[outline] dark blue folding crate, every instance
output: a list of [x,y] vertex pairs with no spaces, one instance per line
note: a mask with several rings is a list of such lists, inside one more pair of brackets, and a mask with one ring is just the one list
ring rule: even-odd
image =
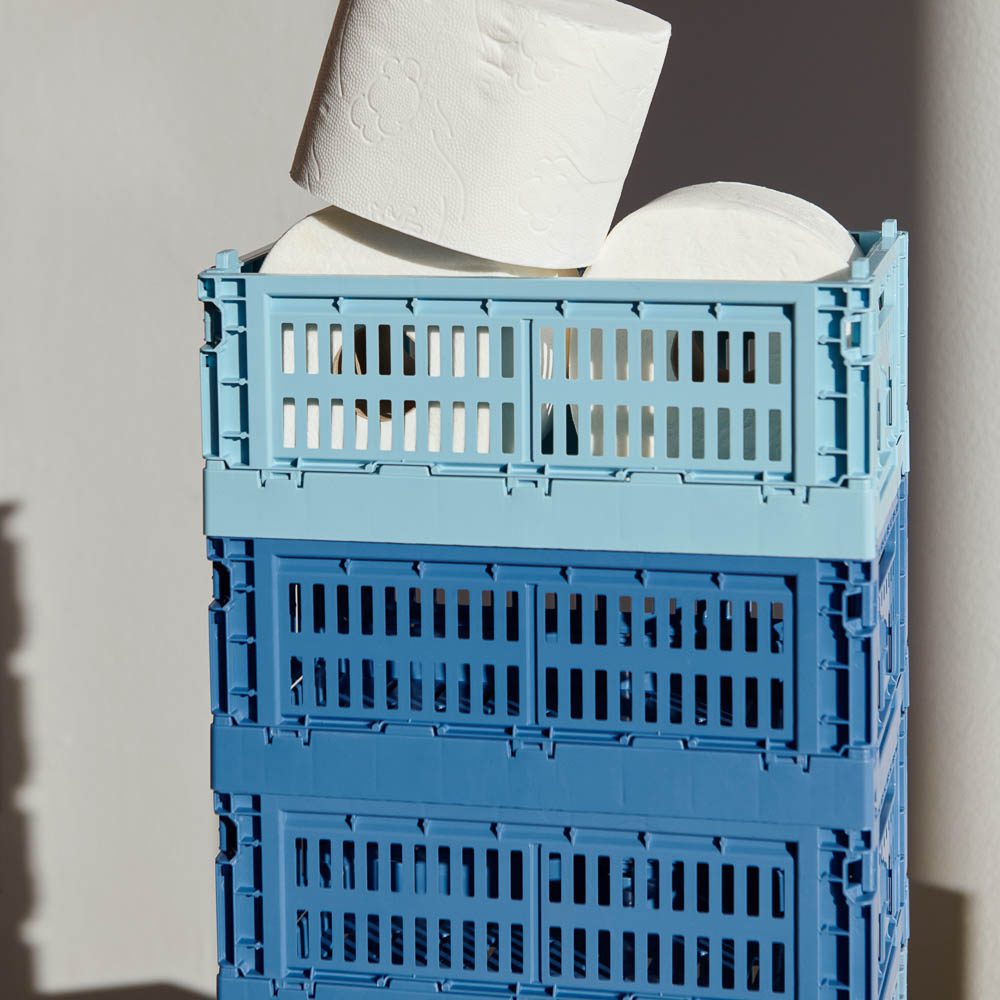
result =
[[295,731],[328,729],[428,733],[441,737],[538,738],[562,742],[625,743],[864,757],[880,744],[901,688],[905,688],[905,584],[907,495],[905,481],[875,562],[715,557],[225,539],[208,541],[215,568],[215,600],[210,610],[214,714],[233,725]]
[[906,873],[906,716],[886,784],[868,825],[856,828],[558,809],[543,800],[513,809],[499,786],[492,805],[445,804],[434,774],[414,772],[407,795],[395,801],[319,795],[334,743],[303,747],[297,782],[267,764],[272,748],[262,740],[245,753],[245,782],[231,770],[216,796],[222,834],[218,868],[221,1000],[296,998],[377,1000],[378,995],[415,1000],[444,990],[457,998],[561,995],[568,997],[638,996],[729,1000],[886,1000],[900,994],[901,957],[908,933]]

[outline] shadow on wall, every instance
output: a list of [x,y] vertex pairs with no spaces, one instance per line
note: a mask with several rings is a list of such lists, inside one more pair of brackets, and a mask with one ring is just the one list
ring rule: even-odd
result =
[[915,882],[911,885],[912,937],[909,977],[909,1000],[970,1000],[966,971],[969,958],[967,953],[969,906],[968,897],[951,891]]
[[12,504],[0,505],[0,855],[3,859],[3,875],[0,881],[0,961],[6,988],[12,998],[31,997],[30,953],[21,939],[21,926],[30,911],[31,901],[30,876],[28,870],[26,816],[16,805],[15,796],[26,775],[25,734],[23,730],[23,684],[13,673],[13,655],[21,643],[24,633],[24,619],[17,588],[17,554],[9,532],[9,523],[16,509]]
[[631,4],[672,21],[674,32],[661,81],[619,212],[622,216],[675,187],[715,180],[745,181],[787,191],[820,204],[849,227],[877,228],[886,215],[895,214],[904,222],[913,219],[914,165],[910,158],[916,73],[913,0],[839,0],[835,5],[803,3],[799,0],[769,0],[764,4],[740,0],[627,0]]
[[[45,1000],[205,1000],[204,995],[168,985],[147,985],[145,986],[108,988],[90,992],[81,992],[45,994]],[[41,995],[33,994],[30,1000],[37,1000]]]
[[4,859],[0,883],[0,995],[11,1000],[204,1000],[203,995],[166,985],[109,988],[83,992],[44,994],[35,991],[31,951],[22,940],[23,924],[31,913],[33,898],[29,869],[27,819],[15,800],[26,777],[27,764],[23,681],[14,674],[13,658],[24,638],[25,615],[18,592],[18,551],[10,535],[10,522],[16,511],[15,505],[0,505],[0,858]]

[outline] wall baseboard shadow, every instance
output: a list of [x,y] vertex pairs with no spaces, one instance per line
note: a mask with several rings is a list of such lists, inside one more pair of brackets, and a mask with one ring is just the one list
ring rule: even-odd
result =
[[43,994],[37,994],[24,1000],[210,1000],[207,994],[193,992],[183,988],[164,984],[149,984],[145,985],[101,988],[91,991]]

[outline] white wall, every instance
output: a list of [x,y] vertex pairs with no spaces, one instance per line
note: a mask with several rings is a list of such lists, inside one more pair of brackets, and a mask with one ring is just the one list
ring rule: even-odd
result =
[[[213,860],[216,836],[208,784],[208,676],[204,610],[210,584],[199,527],[198,345],[202,328],[193,275],[222,247],[256,248],[315,206],[286,176],[336,0],[75,0],[0,0],[0,291],[4,307],[0,337],[0,676],[0,967],[9,996],[161,979],[209,993],[214,973]],[[788,187],[827,203],[850,223],[877,224],[871,213],[905,213],[911,175],[919,198],[905,224],[914,230],[913,747],[912,836],[916,943],[912,1000],[991,997],[1000,978],[1000,873],[997,869],[1000,687],[995,529],[1000,348],[994,305],[1000,280],[1000,132],[1000,6],[993,0],[841,1],[811,9],[797,0],[641,0],[674,20],[676,37],[658,107],[684,127],[651,130],[633,199],[694,178],[729,175]],[[895,132],[910,99],[923,119],[908,156]],[[713,61],[714,75],[693,85],[694,45]],[[880,31],[868,68],[845,57]],[[923,51],[905,49],[903,39],[920,10]],[[840,138],[825,145],[808,127],[819,116]],[[10,936],[26,917],[24,948]],[[727,66],[739,84],[719,82]],[[767,142],[748,140],[769,126]],[[706,112],[684,115],[700,99]]]
[[1000,5],[994,0],[927,2],[923,19],[921,138],[919,146],[919,249],[914,277],[913,422],[916,450],[911,602],[914,685],[911,838],[911,875],[928,891],[913,898],[924,909],[914,916],[915,947],[929,975],[944,960],[939,942],[963,970],[958,983],[941,981],[938,995],[980,999],[997,995],[1000,972],[1000,636],[1000,534],[997,527],[1000,491],[1000,425],[997,403],[1000,380],[1000,187]]
[[[21,705],[4,705],[2,724],[19,728],[26,745],[26,782],[16,799],[27,815],[29,882],[8,908],[24,910],[37,990],[50,991],[126,982],[172,981],[209,992],[213,986],[215,952],[213,862],[217,843],[208,772],[209,701],[206,618],[211,576],[200,534],[200,437],[197,354],[202,328],[194,276],[225,246],[253,249],[317,206],[286,177],[335,5],[334,0],[295,0],[294,5],[260,0],[134,2],[29,0],[0,6],[0,206],[3,355],[0,366],[0,499],[16,506],[3,525],[16,559],[10,569],[24,625],[10,660]],[[9,975],[27,977],[2,954],[0,994],[21,1000]],[[24,846],[6,842],[4,863],[25,855]]]

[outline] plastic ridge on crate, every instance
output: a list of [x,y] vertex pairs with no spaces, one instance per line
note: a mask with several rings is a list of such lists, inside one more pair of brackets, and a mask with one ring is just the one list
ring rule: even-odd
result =
[[905,588],[907,493],[906,482],[875,561],[866,562],[365,545],[297,541],[210,539],[207,547],[215,567],[215,599],[210,610],[214,713],[235,724],[292,730],[335,729],[461,737],[542,739],[551,744],[573,742],[707,748],[863,759],[881,744],[898,686],[905,685]]
[[516,735],[505,741],[470,739],[435,740],[396,731],[381,734],[310,731],[291,733],[216,723],[212,726],[213,787],[283,788],[296,794],[323,797],[341,793],[359,800],[416,800],[444,805],[461,802],[489,811],[497,794],[526,810],[543,801],[554,811],[600,811],[610,804],[633,813],[756,821],[771,820],[796,824],[870,826],[874,806],[890,777],[899,733],[907,721],[902,691],[898,691],[882,743],[867,759],[809,758],[770,752],[757,754],[703,748],[695,752],[672,752],[640,742],[610,747],[583,743],[556,744],[544,738]]
[[868,560],[876,557],[877,541],[895,503],[901,475],[895,472],[880,497],[866,491],[811,490],[804,494],[724,485],[696,485],[632,478],[625,488],[609,488],[609,484],[571,481],[530,482],[434,477],[417,468],[387,467],[375,476],[337,476],[308,473],[263,478],[257,472],[225,469],[220,462],[208,462],[204,474],[205,534],[219,537],[308,538],[317,540],[536,548],[587,549],[602,551],[637,551]]
[[869,558],[908,463],[907,368],[907,237],[890,224],[858,237],[867,256],[856,263],[850,281],[835,283],[588,282],[575,279],[322,277],[264,276],[229,252],[199,279],[206,308],[203,384],[207,533],[220,536],[286,537],[289,530],[320,539],[579,548],[582,537],[590,548]]
[[222,999],[259,995],[240,991],[241,982],[307,987],[313,997],[325,987],[363,999],[379,986],[420,996],[443,989],[460,997],[560,993],[568,996],[649,995],[684,998],[885,997],[893,991],[907,928],[905,725],[894,767],[870,826],[860,829],[631,814],[611,808],[599,813],[512,808],[499,793],[494,807],[311,797],[241,786],[217,792],[221,845],[217,868]]

